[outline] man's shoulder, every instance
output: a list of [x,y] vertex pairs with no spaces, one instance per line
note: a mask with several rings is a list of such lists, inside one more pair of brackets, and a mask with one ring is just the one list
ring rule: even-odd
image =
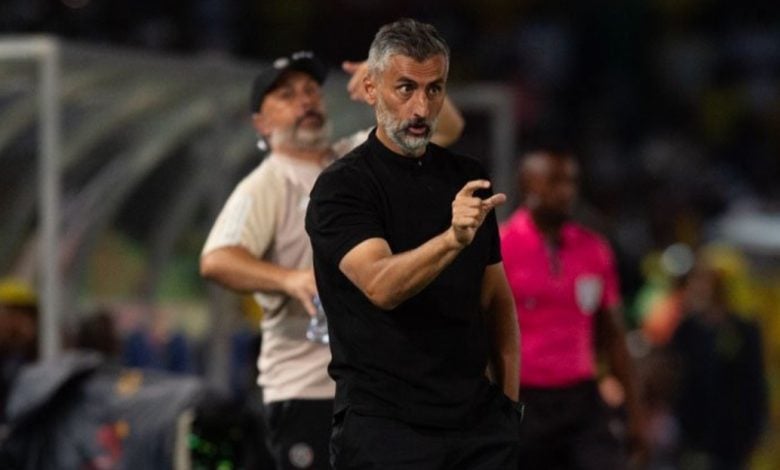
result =
[[527,209],[523,207],[515,210],[506,221],[500,225],[500,232],[502,239],[518,240],[531,235],[532,233],[532,228],[528,221],[530,216]]
[[280,173],[281,166],[279,160],[271,153],[264,157],[260,163],[245,176],[244,180],[270,178],[276,178]]
[[322,190],[323,187],[330,189],[352,185],[364,180],[369,170],[366,161],[368,150],[368,146],[364,143],[354,149],[341,158],[336,160],[322,171],[317,180],[314,187],[314,191]]
[[600,260],[604,260],[604,262],[608,262],[614,258],[614,254],[611,243],[604,235],[589,227],[579,222],[570,222],[569,227],[577,246],[581,253],[589,253],[596,254]]
[[483,162],[476,157],[466,154],[457,152],[450,149],[442,147],[429,142],[429,152],[438,166],[443,166],[455,171],[456,173],[464,176],[468,179],[491,179],[487,169]]
[[483,163],[478,159],[470,155],[457,152],[452,149],[443,147],[432,142],[428,143],[428,152],[435,158],[445,158],[450,162],[454,164],[474,168],[484,169]]
[[567,223],[570,231],[581,241],[592,245],[605,246],[609,247],[609,243],[606,238],[602,234],[590,227],[578,221],[571,221]]
[[265,188],[274,187],[278,186],[281,182],[282,173],[279,166],[275,160],[271,155],[264,157],[262,162],[243,178],[237,185],[237,189],[253,192],[261,190]]
[[365,162],[370,150],[367,142],[364,142],[351,150],[342,157],[336,160],[323,171],[323,175],[328,174],[343,174],[355,171],[364,171],[366,167]]

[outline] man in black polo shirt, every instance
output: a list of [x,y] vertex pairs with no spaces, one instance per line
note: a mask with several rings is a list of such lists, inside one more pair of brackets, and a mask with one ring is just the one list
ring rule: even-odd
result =
[[363,83],[369,103],[375,107],[377,126],[366,142],[324,171],[314,186],[306,217],[306,228],[311,238],[318,291],[329,318],[332,361],[328,370],[337,383],[331,462],[336,469],[365,468],[392,469],[499,469],[516,467],[518,356],[518,334],[513,301],[503,269],[494,207],[506,201],[503,194],[492,195],[485,171],[477,161],[428,143],[444,99],[450,50],[434,28],[408,19],[381,27],[370,48],[368,74]]

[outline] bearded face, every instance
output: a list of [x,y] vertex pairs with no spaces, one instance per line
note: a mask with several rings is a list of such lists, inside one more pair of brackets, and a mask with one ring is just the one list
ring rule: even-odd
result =
[[437,124],[438,118],[428,119],[421,117],[416,117],[405,120],[394,116],[380,95],[377,100],[376,107],[377,122],[387,136],[400,148],[407,154],[418,155],[424,152],[433,134]]
[[317,150],[327,148],[330,141],[331,128],[330,123],[322,112],[313,109],[306,112],[300,117],[295,120],[291,125],[284,127],[280,126],[273,130],[270,135],[270,141],[272,148],[278,148],[291,147],[303,150]]
[[325,110],[320,84],[308,74],[300,71],[289,71],[281,76],[274,88],[265,95],[258,113],[253,115],[253,120],[256,130],[267,139],[273,149],[319,150],[328,147],[330,138],[330,127]]
[[421,61],[401,54],[396,54],[389,57],[383,67],[372,72],[365,81],[368,102],[374,106],[377,120],[377,138],[394,152],[409,156],[419,156],[423,154],[434,133],[438,117],[444,102],[448,59],[442,55],[435,55]]

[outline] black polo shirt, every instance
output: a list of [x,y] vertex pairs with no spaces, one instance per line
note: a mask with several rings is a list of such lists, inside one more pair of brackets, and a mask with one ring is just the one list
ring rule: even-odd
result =
[[[391,311],[378,309],[337,267],[343,256],[362,241],[376,237],[385,239],[395,254],[417,247],[448,229],[451,223],[452,203],[457,192],[470,180],[487,179],[486,171],[477,160],[456,154],[431,143],[421,158],[404,157],[389,150],[376,138],[374,130],[366,142],[325,170],[315,183],[306,215],[306,228],[313,246],[314,266],[319,294],[329,320],[332,359],[328,371],[337,383],[336,412],[349,406],[359,413],[394,417],[413,424],[452,428],[469,426],[495,391],[484,375],[489,355],[488,334],[481,314],[480,293],[485,267],[501,261],[497,222],[493,211],[486,219],[470,245],[426,288]],[[491,191],[483,191],[477,196],[488,197]]]

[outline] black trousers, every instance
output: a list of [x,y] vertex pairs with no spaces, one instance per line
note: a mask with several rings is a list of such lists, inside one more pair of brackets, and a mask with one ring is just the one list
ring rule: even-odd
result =
[[331,423],[333,412],[333,400],[288,400],[264,404],[264,417],[267,429],[267,446],[276,463],[276,469],[281,470],[304,469],[325,470],[330,469],[328,444],[330,439]]
[[510,401],[503,396],[493,402],[473,428],[453,430],[416,426],[387,417],[361,415],[348,408],[335,415],[331,443],[331,463],[335,470],[369,469],[376,470],[481,470],[514,469],[517,465],[517,432],[520,416]]
[[624,427],[622,419],[609,409],[600,396],[595,382],[589,381],[569,387],[558,389],[538,389],[521,387],[521,396],[526,405],[524,421],[519,433],[520,455],[518,469],[571,470],[620,470],[626,467],[626,455],[621,434]]

